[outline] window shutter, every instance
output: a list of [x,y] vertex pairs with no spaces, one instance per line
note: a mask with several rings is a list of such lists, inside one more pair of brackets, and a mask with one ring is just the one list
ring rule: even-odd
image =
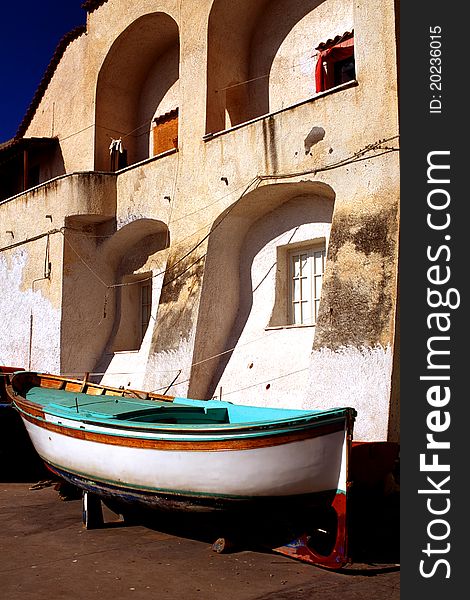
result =
[[153,137],[153,154],[156,155],[171,149],[178,147],[178,108],[159,117],[154,120]]
[[[320,44],[316,49],[318,53],[318,57],[315,71],[316,89],[317,93],[323,91],[327,90],[335,86],[355,78],[354,59],[354,32],[350,31]],[[343,62],[345,68],[343,73],[335,72],[335,66]]]

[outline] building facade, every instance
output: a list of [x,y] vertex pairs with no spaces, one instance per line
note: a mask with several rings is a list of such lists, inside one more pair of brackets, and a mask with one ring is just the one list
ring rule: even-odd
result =
[[87,0],[87,25],[70,33],[61,41],[15,138],[0,145],[0,251],[1,297],[0,362],[43,371],[81,376],[88,372],[102,382],[198,398],[216,397],[237,403],[298,408],[356,407],[356,440],[399,440],[397,304],[399,219],[399,185],[396,6],[392,0],[369,0]]

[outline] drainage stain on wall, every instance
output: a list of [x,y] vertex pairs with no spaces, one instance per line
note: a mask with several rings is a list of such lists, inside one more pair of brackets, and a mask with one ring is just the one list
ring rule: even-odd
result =
[[192,337],[196,316],[195,302],[199,297],[199,291],[202,280],[205,261],[203,256],[197,262],[197,255],[194,253],[177,263],[175,258],[169,258],[160,298],[158,327],[154,331],[151,347],[151,351],[156,353],[166,350],[177,349],[182,339],[187,339]]
[[395,262],[397,231],[397,218],[395,209],[391,209],[368,215],[343,214],[335,215],[332,226],[328,252],[328,262],[322,292],[322,299],[314,346],[315,350],[325,347],[335,349],[344,346],[373,346],[377,344],[387,345],[392,338],[392,304],[396,297]]

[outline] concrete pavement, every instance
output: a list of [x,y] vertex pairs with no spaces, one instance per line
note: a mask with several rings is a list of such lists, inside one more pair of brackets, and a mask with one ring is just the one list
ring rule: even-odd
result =
[[[211,549],[217,534],[204,519],[175,519],[169,515],[161,515],[158,519],[135,525],[120,522],[115,514],[105,509],[106,525],[103,529],[85,530],[82,525],[81,499],[63,500],[54,486],[31,489],[33,482],[0,483],[0,595],[3,600],[68,600],[73,599],[128,600],[152,599],[185,600],[305,600],[309,599],[334,600],[341,598],[352,600],[386,599],[399,600],[399,567],[391,561],[397,557],[379,551],[384,550],[381,529],[375,529],[375,537],[356,525],[355,563],[341,572],[329,571],[251,546],[236,548],[232,553],[218,554]],[[357,543],[357,536],[362,537],[362,543]],[[369,546],[369,557],[364,547]]]

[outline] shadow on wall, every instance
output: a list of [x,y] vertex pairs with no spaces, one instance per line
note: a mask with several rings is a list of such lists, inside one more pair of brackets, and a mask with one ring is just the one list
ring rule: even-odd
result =
[[12,141],[6,144],[0,145],[0,201],[13,196],[59,176],[65,174],[65,166],[61,149],[57,138],[27,138]]
[[[237,3],[228,3],[223,0],[215,0],[210,15],[209,20],[206,133],[213,133],[268,113],[274,109],[270,104],[270,75],[273,65],[283,43],[298,23],[307,15],[316,9],[324,0],[273,0],[268,3],[266,0],[243,0]],[[302,51],[308,54],[314,52],[314,43],[307,34],[301,41]],[[226,112],[229,123],[226,123]],[[300,52],[297,42],[297,51]]]
[[[262,115],[270,112],[280,107],[271,107],[270,94],[270,77],[274,61],[282,45],[297,23],[326,0],[272,0],[269,4],[269,10],[263,11],[254,29],[254,34],[252,42],[252,66],[249,78],[263,77],[250,83],[250,102],[253,108],[253,117]],[[308,38],[303,40],[305,52],[313,54],[314,50],[312,40]]]
[[[143,322],[142,307],[142,294],[144,289],[149,287],[148,297],[151,305],[152,280],[158,275],[145,267],[148,259],[168,247],[168,236],[166,231],[158,234],[148,235],[128,249],[122,258],[116,271],[116,283],[121,285],[115,289],[114,302],[114,316],[113,326],[105,350],[105,357],[112,357],[115,351],[130,351],[139,350],[145,331],[142,330]],[[145,321],[148,326],[150,316],[150,310]]]
[[177,86],[179,79],[179,54],[180,50],[178,40],[175,40],[168,50],[156,60],[147,77],[140,96],[139,103],[138,125],[139,129],[135,132],[136,141],[137,161],[150,156],[150,145],[152,145],[153,155],[159,154],[158,148],[151,142],[150,138],[155,128],[155,118],[178,109],[179,103],[179,96]]
[[[131,323],[130,328],[141,333],[141,303],[140,292],[133,295],[125,294],[129,289],[134,293],[141,280],[157,269],[162,261],[154,256],[169,246],[169,236],[167,228],[163,222],[150,219],[139,219],[128,224],[116,232],[114,218],[107,223],[91,225],[90,218],[83,224],[83,217],[68,219],[68,225],[74,223],[74,229],[68,233],[73,245],[65,244],[64,252],[63,306],[61,331],[62,367],[63,372],[105,372],[115,349],[114,341],[122,326],[121,345],[129,342],[132,347],[119,347],[120,350],[134,350],[137,343],[135,335],[132,339],[125,334],[126,322]],[[131,284],[121,287],[122,282]],[[93,269],[92,274],[86,265]],[[79,257],[86,261],[85,265]]]
[[[202,295],[194,362],[220,354],[220,358],[206,362],[202,365],[193,367],[190,394],[206,398],[214,396],[218,384],[231,358],[233,350],[239,341],[253,308],[253,288],[252,271],[253,261],[261,250],[278,237],[305,224],[322,223],[331,223],[334,201],[314,195],[299,197],[291,192],[287,199],[270,200],[270,195],[275,196],[275,189],[261,192],[266,195],[264,210],[252,216],[252,220],[240,228],[238,215],[234,211],[214,233],[209,245],[205,279]],[[269,264],[263,273],[257,273],[257,280],[261,282],[268,278],[275,279],[275,264]],[[230,257],[220,252],[221,246],[229,247]],[[224,285],[214,280],[224,272]],[[296,184],[287,184],[288,189],[295,188]],[[285,195],[287,186],[281,185]],[[213,298],[217,298],[217,307]]]
[[109,151],[109,137],[122,138],[129,165],[149,157],[149,134],[150,122],[166,95],[179,78],[179,30],[177,24],[169,15],[162,13],[151,13],[135,20],[115,41],[109,50],[99,73],[96,94],[96,111],[95,170],[110,170]]

